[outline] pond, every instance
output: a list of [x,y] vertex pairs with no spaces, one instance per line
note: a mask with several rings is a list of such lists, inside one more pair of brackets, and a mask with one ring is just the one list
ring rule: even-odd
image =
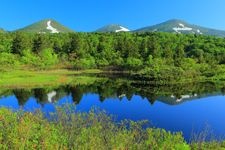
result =
[[206,130],[212,132],[215,137],[224,139],[225,131],[225,96],[223,96],[225,92],[224,85],[212,83],[193,83],[181,84],[159,85],[146,82],[116,77],[117,78],[102,78],[89,83],[76,85],[63,85],[56,87],[40,87],[34,88],[0,89],[0,107],[10,108],[15,110],[20,109],[27,111],[34,111],[37,109],[41,109],[42,111],[47,113],[55,111],[55,107],[65,104],[76,104],[76,110],[79,111],[84,112],[88,111],[94,107],[105,110],[109,113],[115,116],[117,120],[130,119],[135,121],[142,120],[148,120],[152,126],[165,129],[169,131],[182,131],[186,139],[189,140],[195,133]]

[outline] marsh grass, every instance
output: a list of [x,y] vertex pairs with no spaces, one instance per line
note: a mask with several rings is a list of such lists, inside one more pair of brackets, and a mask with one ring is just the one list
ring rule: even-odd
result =
[[16,71],[0,72],[0,88],[13,88],[30,87],[28,88],[37,87],[52,86],[63,85],[71,83],[72,84],[78,84],[85,83],[89,82],[95,78],[93,77],[74,77],[76,76],[87,73],[91,73],[95,74],[101,72],[98,70],[88,70],[78,71],[62,70],[58,70],[38,71],[32,71],[18,70],[14,70]]
[[213,130],[209,124],[207,123],[206,123],[204,128],[199,131],[200,132],[192,131],[192,133],[190,141],[190,145],[192,149],[201,150],[209,149],[216,150],[221,150],[225,149],[225,142],[221,139],[225,139],[224,138],[216,136],[215,135]]

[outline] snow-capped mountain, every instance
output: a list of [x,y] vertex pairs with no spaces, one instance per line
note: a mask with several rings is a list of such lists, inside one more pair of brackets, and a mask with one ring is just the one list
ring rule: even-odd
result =
[[96,32],[127,32],[131,31],[127,28],[120,25],[112,24],[110,25],[108,25],[101,28],[95,31]]
[[181,33],[186,34],[196,34],[209,35],[225,37],[225,31],[224,31],[213,29],[208,28],[196,25],[191,24],[181,20],[175,19],[174,19],[156,25],[150,26],[135,30],[134,32],[169,32],[181,34]]
[[[99,30],[93,31],[96,32],[101,32],[105,33],[107,32],[111,33],[124,32],[166,32],[180,34],[191,34],[208,35],[221,37],[225,37],[225,31],[213,29],[196,25],[188,23],[185,21],[177,19],[173,19],[162,23],[150,26],[149,26],[135,30],[131,30],[121,25],[115,24],[108,25],[98,29]],[[56,21],[52,19],[47,19],[40,21],[20,29],[14,31],[37,33],[61,33],[74,32],[74,31],[62,25]],[[1,29],[0,29],[0,32],[7,32]]]
[[62,25],[56,21],[51,19],[45,19],[47,20],[43,20],[30,25],[18,30],[15,31],[18,31],[25,32],[42,33],[60,33],[73,32],[72,30]]

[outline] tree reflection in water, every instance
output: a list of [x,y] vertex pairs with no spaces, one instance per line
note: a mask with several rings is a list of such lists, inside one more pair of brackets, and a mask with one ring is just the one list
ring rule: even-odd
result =
[[8,89],[6,93],[6,90],[0,93],[0,96],[15,95],[18,101],[19,105],[24,105],[30,97],[34,97],[39,104],[53,103],[56,102],[62,98],[71,94],[74,103],[78,105],[81,101],[84,94],[90,93],[94,93],[99,95],[101,103],[103,102],[108,98],[116,98],[122,100],[125,96],[128,100],[132,100],[133,95],[140,95],[143,99],[146,98],[152,106],[156,101],[160,101],[167,104],[174,105],[182,103],[186,101],[196,99],[200,97],[207,97],[205,96],[224,94],[225,92],[225,84],[216,84],[211,82],[201,83],[172,84],[167,85],[153,84],[147,84],[146,82],[129,80],[117,78],[112,79],[108,78],[101,81],[97,81],[93,83],[83,85],[79,85],[75,86],[69,85],[56,87],[52,87],[31,89]]

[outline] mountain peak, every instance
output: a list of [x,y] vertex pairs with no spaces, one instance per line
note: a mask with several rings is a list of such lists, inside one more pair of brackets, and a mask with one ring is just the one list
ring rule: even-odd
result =
[[225,31],[217,30],[208,28],[195,25],[189,23],[185,21],[178,19],[173,19],[166,21],[162,23],[151,26],[145,27],[137,30],[134,32],[167,32],[179,34],[200,34],[207,35],[218,36],[225,37]]
[[179,19],[169,19],[171,20],[167,20],[166,22],[175,23],[181,22],[182,23],[186,23],[186,21]]
[[18,31],[24,32],[39,33],[60,33],[73,32],[72,30],[62,25],[58,22],[53,19],[44,19],[40,21],[32,24],[21,29],[17,30]]
[[131,31],[127,28],[122,26],[123,25],[115,24],[110,24],[105,26],[101,28],[100,27],[97,31],[96,29],[96,32],[127,32]]

